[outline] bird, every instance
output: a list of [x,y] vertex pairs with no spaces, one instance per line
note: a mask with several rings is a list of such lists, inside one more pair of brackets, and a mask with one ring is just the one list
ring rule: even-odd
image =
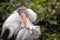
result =
[[[17,34],[21,26],[20,27],[22,20],[22,19],[17,10],[20,9],[19,7],[18,9],[14,10],[10,16],[6,19],[2,27],[1,40],[7,40],[11,38],[12,36]],[[32,22],[36,21],[37,14],[36,16],[36,14],[32,9],[26,8],[26,9],[28,13],[26,13],[26,15],[29,19],[31,23]],[[23,11],[23,10],[22,9],[22,11]]]

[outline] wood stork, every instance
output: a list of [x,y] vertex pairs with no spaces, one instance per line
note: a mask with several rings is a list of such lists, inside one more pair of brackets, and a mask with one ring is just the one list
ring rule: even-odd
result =
[[[8,17],[4,23],[2,28],[1,39],[4,40],[10,39],[13,35],[16,35],[19,30],[21,26],[20,27],[22,19],[17,11],[19,9],[21,8],[18,8],[17,10],[13,11],[13,13]],[[36,14],[33,10],[26,8],[26,9],[28,13],[26,13],[26,16],[29,18],[30,22],[34,22],[36,19]]]

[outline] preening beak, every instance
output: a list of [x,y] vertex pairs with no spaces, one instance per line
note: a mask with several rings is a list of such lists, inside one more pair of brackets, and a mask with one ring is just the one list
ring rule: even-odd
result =
[[18,13],[22,19],[24,23],[25,25],[27,21],[26,18],[27,18],[24,12],[24,10],[20,10],[19,8]]

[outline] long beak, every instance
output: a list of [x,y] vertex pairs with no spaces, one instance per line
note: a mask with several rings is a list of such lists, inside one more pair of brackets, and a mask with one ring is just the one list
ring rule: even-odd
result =
[[24,23],[25,25],[27,21],[27,18],[25,14],[26,13],[23,13],[20,15]]
[[26,14],[25,14],[23,9],[19,9],[18,12],[18,13],[22,19],[24,23],[25,25],[27,21],[27,19]]

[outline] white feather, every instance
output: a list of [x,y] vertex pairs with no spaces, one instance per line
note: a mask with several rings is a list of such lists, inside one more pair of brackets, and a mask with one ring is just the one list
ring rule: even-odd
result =
[[33,10],[29,9],[27,9],[28,13],[26,14],[30,21],[32,22],[36,21],[37,15],[36,14]]
[[[10,36],[12,36],[14,33],[16,33],[19,29],[20,28],[20,22],[21,22],[21,19],[20,17],[16,11],[13,12],[13,14],[10,15],[10,16],[7,18],[7,20],[4,22],[4,24],[3,24],[3,30],[8,29],[10,30],[10,36],[8,38],[10,38]],[[15,30],[13,31],[13,30]],[[19,27],[19,28],[18,27]],[[17,29],[18,29],[18,30]],[[3,32],[3,31],[2,32]]]

